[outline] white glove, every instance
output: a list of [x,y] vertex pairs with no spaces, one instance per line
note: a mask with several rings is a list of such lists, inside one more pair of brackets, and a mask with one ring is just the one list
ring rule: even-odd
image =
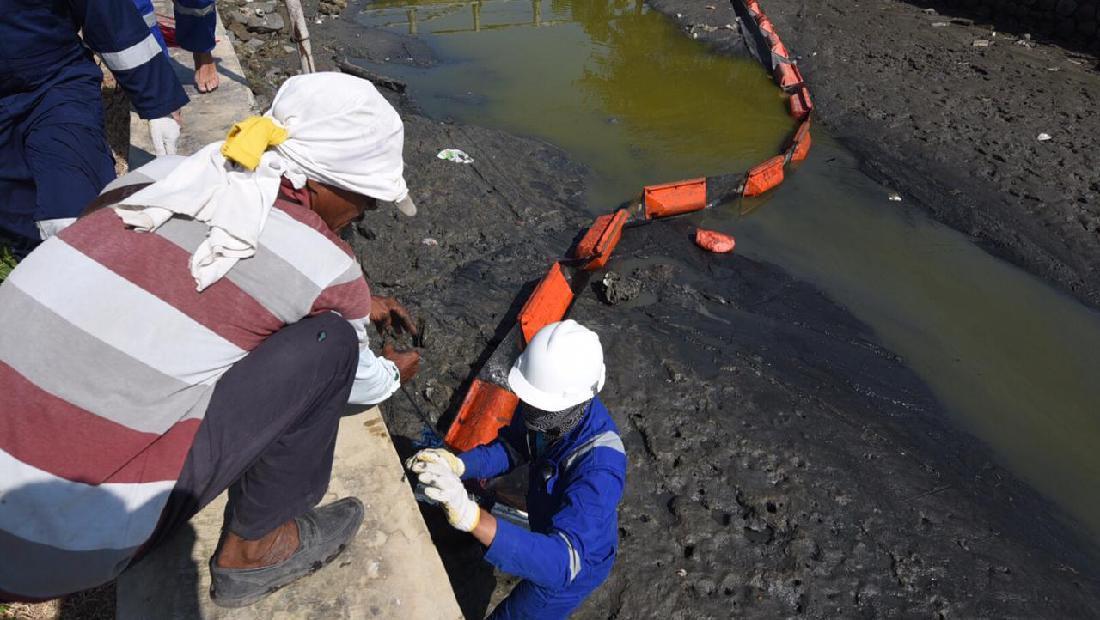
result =
[[177,142],[180,136],[180,126],[175,119],[170,116],[159,118],[149,120],[150,133],[156,156],[171,155],[175,155],[177,148]]
[[424,493],[427,497],[443,506],[450,524],[459,531],[470,532],[479,524],[481,510],[477,503],[472,500],[457,475],[446,465],[440,462],[423,463],[422,471],[418,473],[419,481],[425,485]]
[[465,465],[456,455],[444,449],[434,448],[419,451],[406,461],[406,467],[411,471],[418,474],[424,471],[427,464],[432,463],[441,463],[447,466],[456,476],[461,477],[465,470]]
[[64,229],[76,221],[76,218],[54,218],[56,219],[42,220],[35,223],[39,231],[41,240],[45,240],[57,235]]

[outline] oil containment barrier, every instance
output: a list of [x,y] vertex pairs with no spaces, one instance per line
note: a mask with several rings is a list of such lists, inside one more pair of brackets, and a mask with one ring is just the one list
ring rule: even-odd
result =
[[[446,446],[461,452],[492,442],[514,416],[519,400],[508,388],[507,377],[509,369],[526,344],[541,327],[565,318],[576,295],[586,286],[592,272],[605,267],[628,226],[692,213],[740,198],[763,195],[781,184],[792,166],[805,160],[811,146],[811,121],[813,105],[809,89],[791,54],[757,0],[731,0],[738,15],[740,29],[752,53],[772,75],[774,81],[784,92],[790,114],[798,123],[781,152],[744,172],[689,179],[644,187],[638,200],[611,213],[597,217],[576,245],[569,258],[553,262],[522,307],[516,322],[490,355],[469,387],[461,406],[444,439]],[[709,251],[731,252],[735,241],[727,235],[699,229],[696,233],[696,243]]]

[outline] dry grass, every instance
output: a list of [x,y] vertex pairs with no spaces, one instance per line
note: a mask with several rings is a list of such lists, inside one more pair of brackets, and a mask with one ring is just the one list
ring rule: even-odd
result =
[[0,606],[0,620],[112,620],[115,616],[115,582],[57,600],[36,604],[14,603]]

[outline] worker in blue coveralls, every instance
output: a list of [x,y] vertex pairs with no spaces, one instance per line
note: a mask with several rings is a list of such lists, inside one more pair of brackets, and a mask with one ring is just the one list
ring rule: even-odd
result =
[[[176,43],[182,48],[192,53],[195,84],[199,93],[206,93],[215,90],[219,84],[219,77],[212,51],[216,45],[215,32],[217,17],[215,10],[215,0],[174,0],[173,5]],[[157,20],[152,0],[133,0],[151,32],[166,52],[167,46]]]
[[[524,578],[489,618],[559,619],[567,617],[611,573],[618,547],[617,510],[624,488],[627,459],[617,428],[597,394],[603,386],[605,374],[601,344],[596,333],[569,319],[540,329],[509,372],[509,386],[522,402],[512,423],[496,441],[456,456],[443,449],[421,450],[406,463],[425,486],[425,495],[444,506],[451,526],[470,533],[488,548],[485,558],[499,569]],[[530,464],[527,503],[531,531],[493,517],[470,498],[459,479],[483,479],[499,476],[525,463]]]
[[178,138],[179,110],[188,100],[171,66],[131,0],[0,0],[0,238],[0,242],[20,257],[73,221],[115,176],[114,162],[107,143],[101,92],[102,71],[94,62],[90,48],[99,54],[128,95],[131,103],[142,118],[151,119],[154,136],[173,141],[170,128]]

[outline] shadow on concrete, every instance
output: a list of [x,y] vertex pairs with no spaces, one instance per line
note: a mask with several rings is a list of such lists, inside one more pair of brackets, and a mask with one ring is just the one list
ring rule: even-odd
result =
[[[492,565],[484,560],[484,548],[469,534],[455,530],[447,521],[441,509],[419,502],[419,509],[446,571],[455,596],[465,618],[483,618],[488,614],[492,596],[496,586],[496,579]],[[394,446],[403,459],[415,452],[416,448],[412,440],[402,436],[392,436]],[[411,475],[408,479],[409,487],[415,487],[416,481]]]
[[[170,56],[170,61],[177,76],[180,80],[182,84],[194,86],[194,67],[187,65]],[[215,63],[217,67],[219,76],[225,78],[249,88],[249,84],[244,76],[230,69],[223,63],[223,59],[215,57]]]

